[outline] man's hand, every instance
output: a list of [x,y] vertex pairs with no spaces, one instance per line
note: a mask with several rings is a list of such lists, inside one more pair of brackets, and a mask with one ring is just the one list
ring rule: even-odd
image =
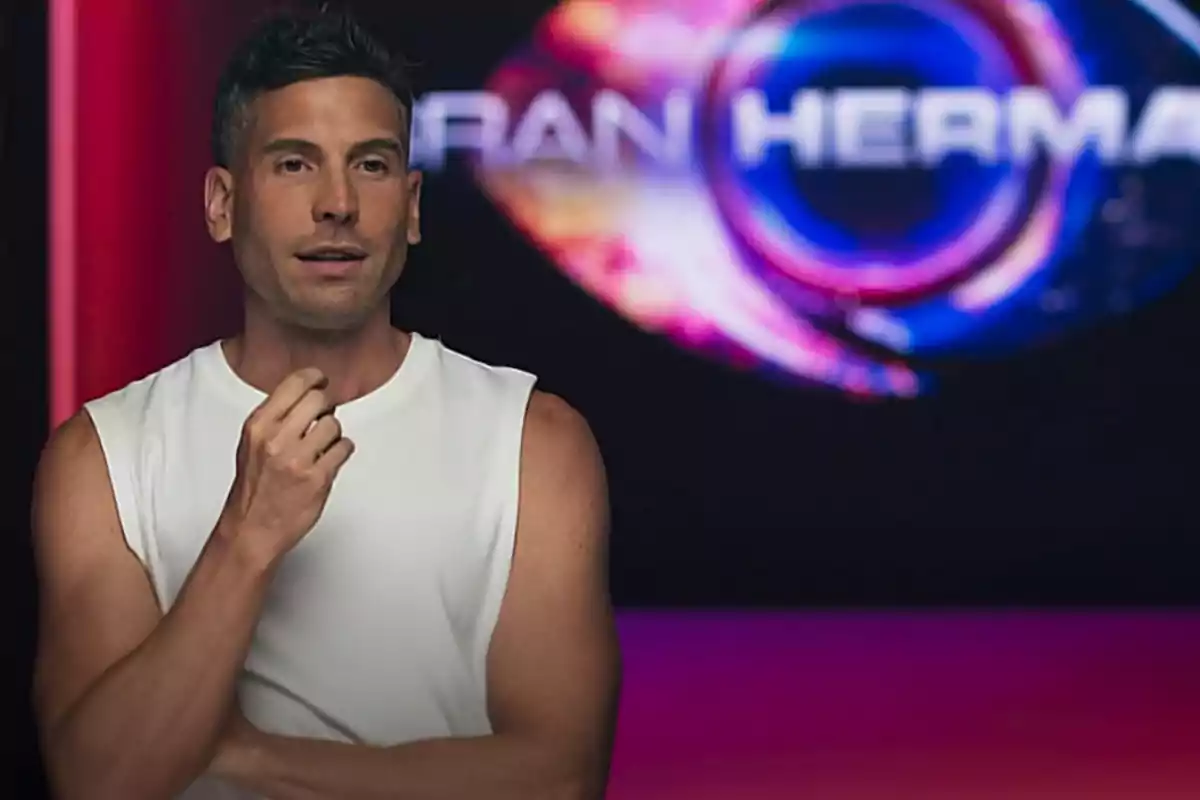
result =
[[306,368],[289,375],[245,421],[237,452],[237,471],[217,529],[266,565],[273,564],[296,545],[318,521],[340,468],[353,452],[354,444],[343,436],[324,389],[327,380],[318,369]]

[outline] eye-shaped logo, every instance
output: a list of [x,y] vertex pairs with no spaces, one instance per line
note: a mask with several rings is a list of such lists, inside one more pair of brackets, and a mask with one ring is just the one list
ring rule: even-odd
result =
[[570,0],[542,20],[530,43],[500,66],[482,92],[437,92],[423,98],[415,115],[414,160],[435,170],[453,153],[465,153],[482,187],[505,214],[574,281],[635,324],[730,362],[765,366],[795,378],[859,394],[908,397],[924,391],[941,363],[1000,355],[1117,316],[1174,288],[1200,255],[1200,22],[1173,0],[653,0]]

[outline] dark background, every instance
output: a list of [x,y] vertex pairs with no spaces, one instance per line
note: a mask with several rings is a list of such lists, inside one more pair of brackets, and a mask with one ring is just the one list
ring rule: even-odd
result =
[[[699,359],[632,327],[572,285],[520,238],[489,203],[465,183],[441,178],[428,186],[425,237],[396,297],[398,319],[482,360],[529,368],[589,417],[609,466],[614,517],[612,586],[620,606],[759,607],[970,605],[1114,605],[1194,603],[1199,597],[1196,503],[1191,490],[1198,468],[1195,359],[1200,338],[1200,274],[1166,299],[1105,328],[998,363],[964,365],[948,376],[938,395],[912,403],[864,403],[786,385]],[[5,335],[11,503],[1,559],[14,678],[4,683],[22,731],[4,739],[27,782],[37,775],[26,706],[35,606],[27,520],[31,474],[46,431],[45,11],[41,3],[19,0],[3,16],[2,154],[3,218],[0,239],[10,329]],[[475,88],[550,4],[538,2],[509,3],[480,21],[465,2],[414,5],[399,41],[417,62],[418,88]],[[121,302],[119,297],[87,297],[89,303]]]
[[8,287],[2,294],[6,308],[3,344],[7,427],[14,449],[5,460],[3,550],[0,554],[2,599],[5,620],[4,667],[0,711],[6,730],[0,733],[0,765],[11,765],[11,770],[0,770],[0,793],[21,798],[41,796],[42,780],[29,705],[30,664],[35,636],[35,591],[29,543],[29,498],[35,460],[47,433],[46,349],[45,332],[46,217],[45,160],[46,21],[43,3],[19,0],[0,8],[0,188],[0,263]]

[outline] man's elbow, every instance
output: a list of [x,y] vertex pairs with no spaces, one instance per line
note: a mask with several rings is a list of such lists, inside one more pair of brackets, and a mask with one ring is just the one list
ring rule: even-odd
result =
[[560,754],[556,761],[556,768],[550,771],[551,778],[547,781],[546,790],[543,794],[545,800],[604,800],[608,781],[608,759],[596,756],[584,757],[564,757]]
[[560,775],[545,785],[544,790],[538,794],[543,800],[603,800],[605,792],[605,781],[598,781],[594,777],[581,774],[574,775]]
[[41,741],[42,760],[46,779],[55,800],[101,800],[116,799],[125,788],[120,778],[118,765],[111,760],[92,757],[68,718],[44,725]]
[[[132,781],[133,777],[117,766],[100,764],[59,751],[45,754],[44,761],[46,778],[51,790],[51,796],[58,800],[128,800],[135,789],[144,792],[148,789],[144,780]],[[164,791],[159,793],[142,794],[148,800],[168,800],[172,795]]]
[[579,777],[569,783],[558,796],[558,800],[604,800],[607,783],[607,775],[599,776],[591,775]]
[[121,752],[115,757],[111,749],[94,746],[80,732],[61,724],[43,737],[43,759],[46,777],[55,800],[128,800],[133,797],[143,800],[169,800],[177,796],[204,767],[189,763],[175,770],[165,769],[162,763],[148,760],[143,753]]
[[51,796],[58,800],[117,800],[130,797],[131,784],[119,766],[91,759],[76,750],[67,749],[59,745],[44,749],[43,760],[47,782],[51,789]]

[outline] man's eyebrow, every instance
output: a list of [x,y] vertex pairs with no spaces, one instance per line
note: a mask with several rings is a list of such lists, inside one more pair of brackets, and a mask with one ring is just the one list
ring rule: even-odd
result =
[[405,149],[400,140],[392,137],[381,137],[365,140],[357,143],[351,148],[350,153],[351,158],[370,153],[387,152],[391,153],[402,159],[405,155]]
[[[379,137],[358,142],[353,145],[348,154],[351,159],[367,154],[384,152],[391,153],[401,159],[405,158],[405,148],[399,139],[391,137]],[[301,153],[313,158],[319,157],[322,153],[321,148],[315,143],[299,138],[280,138],[269,141],[262,149],[263,154],[270,154],[284,152]]]
[[294,152],[315,155],[320,155],[320,147],[314,143],[303,139],[295,138],[282,138],[272,140],[263,146],[262,153],[269,154],[283,152]]

